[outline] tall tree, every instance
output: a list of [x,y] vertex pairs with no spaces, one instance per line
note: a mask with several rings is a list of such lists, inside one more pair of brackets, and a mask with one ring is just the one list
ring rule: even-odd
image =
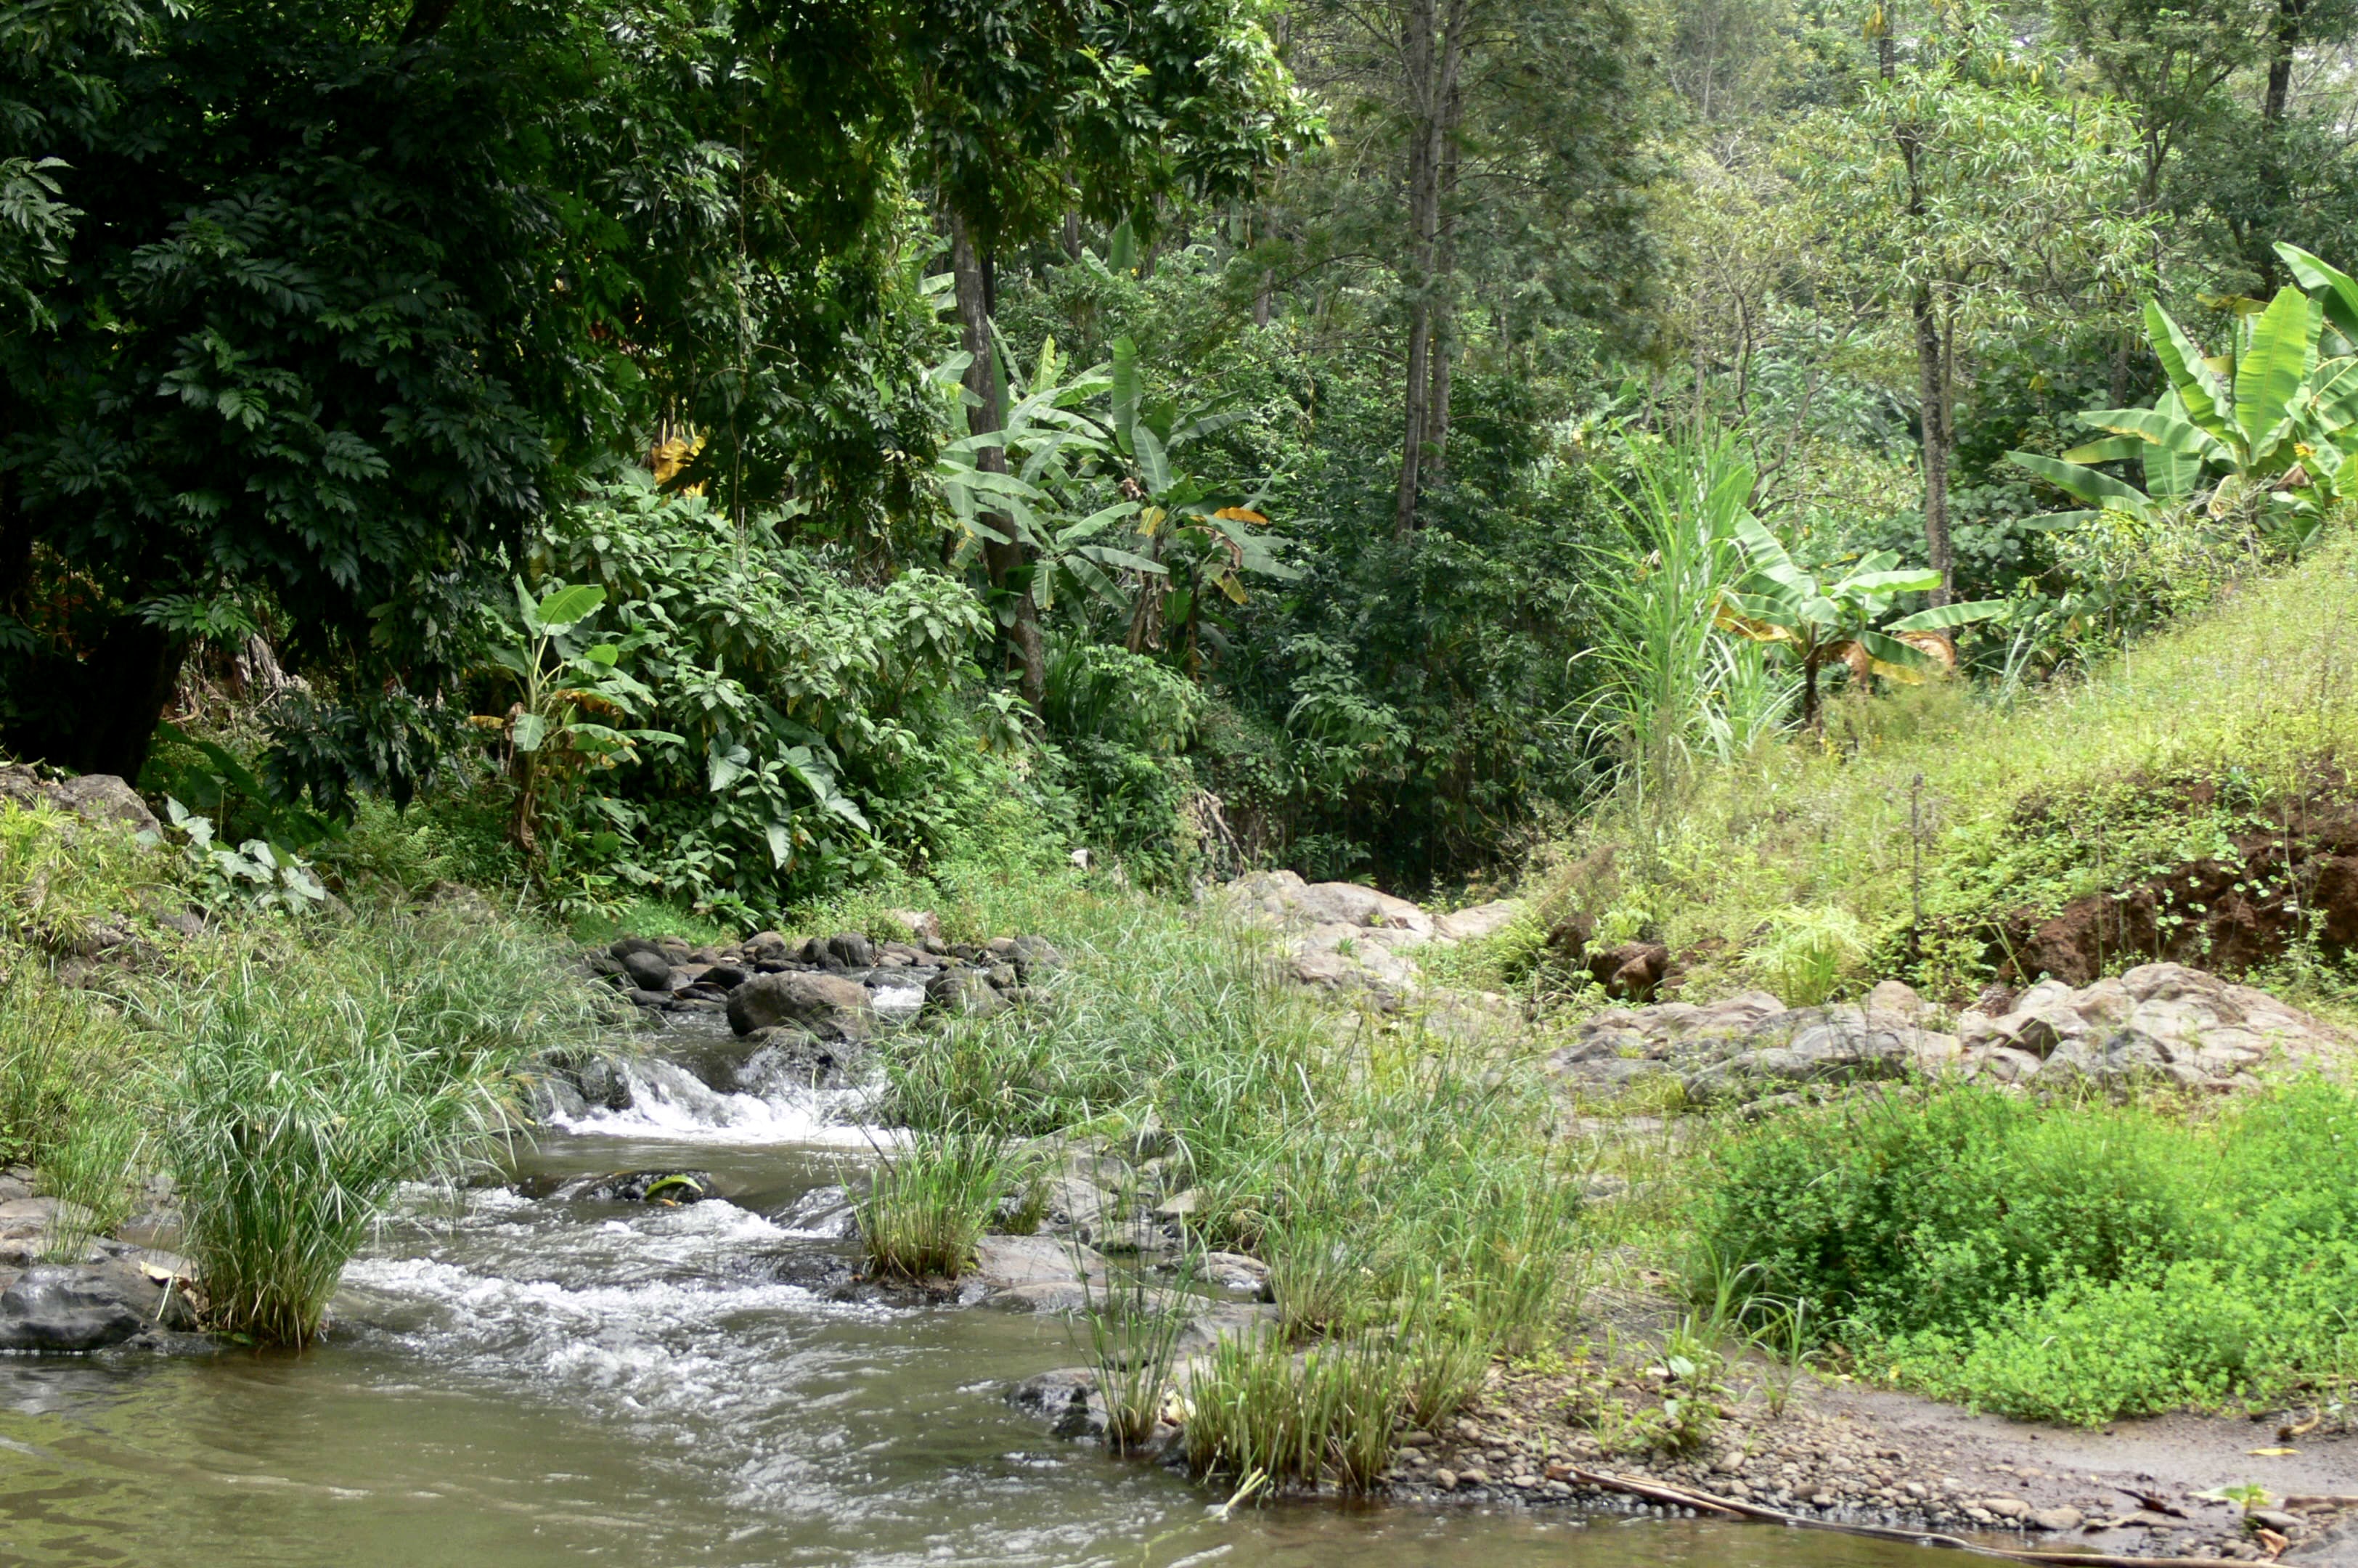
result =
[[2045,320],[2127,310],[2151,265],[2152,220],[2138,210],[2140,167],[2131,129],[2108,101],[2073,98],[2050,63],[2024,53],[1987,9],[1952,5],[1933,10],[1928,26],[1909,32],[1894,5],[1880,8],[1874,74],[1863,81],[1854,103],[1811,119],[1794,141],[1796,179],[1819,206],[1823,243],[1842,259],[1835,265],[1883,306],[1914,362],[1928,563],[1942,576],[1934,602],[1947,603],[1955,584],[1948,492],[1962,337],[1998,327],[2026,334]]
[[[942,204],[965,351],[969,434],[994,436],[1005,421],[992,327],[994,268],[1001,254],[1063,232],[1067,214],[1151,227],[1155,200],[1176,194],[1222,200],[1248,193],[1257,175],[1313,135],[1316,120],[1293,89],[1250,5],[1239,0],[922,0],[907,8],[902,39],[915,81],[917,171]],[[1032,557],[1011,517],[985,514],[984,557],[1022,694],[1036,708],[1044,697],[1045,657],[1034,597],[1026,590]],[[1003,454],[984,446],[979,465],[1004,472]]]
[[1344,258],[1372,259],[1389,275],[1400,375],[1401,452],[1392,510],[1394,533],[1408,535],[1447,451],[1452,379],[1466,341],[1461,315],[1472,298],[1508,333],[1514,315],[1606,314],[1632,301],[1650,269],[1637,230],[1638,191],[1653,168],[1644,133],[1652,109],[1648,81],[1631,69],[1632,24],[1619,0],[1380,0],[1368,5],[1310,0],[1294,13],[1295,61],[1305,81],[1335,103],[1341,135],[1334,154],[1299,182],[1289,205],[1304,214],[1287,271],[1306,279]]

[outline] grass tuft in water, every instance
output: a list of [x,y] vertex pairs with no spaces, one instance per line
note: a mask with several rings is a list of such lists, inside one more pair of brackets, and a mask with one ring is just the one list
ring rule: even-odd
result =
[[560,1045],[592,1021],[600,1003],[586,987],[567,979],[547,948],[510,930],[384,920],[364,924],[270,965],[249,958],[209,981],[149,997],[150,1026],[176,1039],[179,1050],[165,1087],[165,1152],[182,1200],[184,1247],[200,1277],[214,1327],[265,1344],[301,1346],[316,1337],[342,1269],[403,1181],[455,1178],[511,1123],[516,1070],[534,1047]]
[[885,1154],[856,1207],[871,1273],[896,1279],[955,1278],[972,1264],[977,1242],[990,1227],[1011,1188],[1030,1192],[1025,1162],[1011,1152],[1009,1142],[993,1131],[962,1128],[914,1132],[903,1147]]

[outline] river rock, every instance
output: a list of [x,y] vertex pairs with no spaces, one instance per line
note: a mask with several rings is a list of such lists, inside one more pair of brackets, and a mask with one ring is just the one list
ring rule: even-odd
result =
[[1014,938],[1010,954],[1020,978],[1026,983],[1034,983],[1040,977],[1065,968],[1066,961],[1061,952],[1044,938],[1037,935],[1024,935]]
[[160,1284],[153,1286],[116,1263],[84,1267],[41,1263],[27,1270],[0,1294],[0,1350],[42,1352],[84,1352],[120,1343],[142,1332],[163,1292]]
[[871,1034],[874,1019],[868,990],[856,981],[834,975],[790,971],[758,975],[743,982],[730,994],[727,1009],[730,1024],[741,1035],[750,1035],[756,1030],[793,1024],[826,1041],[865,1041]]
[[1065,1368],[1037,1374],[1012,1386],[1008,1392],[1008,1402],[1019,1411],[1046,1422],[1055,1436],[1071,1439],[1103,1436],[1107,1424],[1107,1414],[1095,1371],[1086,1368]]
[[944,969],[925,985],[928,1003],[953,1016],[979,1019],[992,1017],[1009,1005],[998,989],[980,972],[967,968]]
[[988,1292],[997,1293],[1037,1284],[1076,1284],[1084,1278],[1100,1286],[1107,1278],[1109,1266],[1103,1255],[1086,1246],[1042,1236],[1023,1237],[988,1235],[978,1240],[973,1273]]
[[634,946],[614,955],[633,988],[651,992],[668,992],[672,988],[672,968],[666,956],[659,949],[649,944],[643,946]]
[[782,1026],[752,1032],[745,1040],[756,1049],[731,1071],[736,1089],[761,1096],[789,1088],[840,1087],[849,1079],[862,1053],[857,1043],[822,1041],[806,1030]]
[[718,1183],[708,1171],[667,1169],[620,1173],[575,1178],[559,1184],[553,1195],[556,1198],[580,1201],[653,1203],[670,1205],[691,1204],[719,1196]]
[[1524,914],[1528,907],[1524,900],[1517,899],[1500,899],[1435,917],[1433,921],[1434,933],[1439,937],[1460,942],[1482,940],[1496,935]]

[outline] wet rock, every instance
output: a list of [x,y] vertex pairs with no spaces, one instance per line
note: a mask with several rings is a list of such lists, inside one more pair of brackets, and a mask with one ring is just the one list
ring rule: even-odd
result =
[[784,1026],[756,1031],[745,1040],[757,1048],[732,1070],[733,1087],[742,1092],[764,1096],[790,1088],[841,1087],[851,1076],[866,1053],[854,1043],[822,1041],[806,1030]]
[[160,1285],[144,1289],[145,1282],[117,1266],[38,1264],[27,1270],[0,1294],[0,1350],[26,1352],[84,1352],[120,1343],[142,1332],[163,1292]]
[[667,992],[672,989],[672,968],[666,956],[649,943],[644,946],[635,946],[613,955],[621,965],[623,974],[636,989]]
[[2051,1532],[2065,1532],[2079,1529],[2084,1518],[2080,1509],[2067,1505],[2029,1510],[2026,1520],[2033,1529]]
[[874,1015],[867,989],[858,982],[834,975],[789,971],[754,976],[730,994],[726,1011],[731,1026],[741,1035],[750,1035],[757,1030],[785,1025],[797,1025],[821,1039],[834,1041],[865,1041],[872,1030]]
[[1271,1268],[1260,1260],[1245,1255],[1222,1250],[1205,1253],[1202,1261],[1204,1276],[1207,1282],[1255,1301],[1268,1302],[1274,1300]]
[[863,969],[872,967],[874,960],[874,947],[864,934],[847,932],[835,935],[827,940],[826,948],[828,957],[845,969]]
[[979,971],[962,968],[944,970],[925,985],[927,1002],[952,1016],[979,1019],[994,1016],[1009,1005],[999,990]]
[[973,1274],[988,1292],[998,1292],[1037,1284],[1073,1285],[1084,1277],[1101,1285],[1108,1276],[1109,1264],[1103,1256],[1088,1247],[1045,1237],[1021,1237],[989,1235],[978,1240]]
[[561,1200],[650,1203],[667,1205],[691,1204],[719,1196],[717,1182],[709,1172],[688,1170],[648,1170],[576,1178],[559,1184],[552,1195]]
[[1071,1439],[1103,1436],[1108,1418],[1094,1370],[1083,1368],[1065,1368],[1041,1373],[1013,1385],[1006,1397],[1013,1408],[1047,1423],[1054,1436]]

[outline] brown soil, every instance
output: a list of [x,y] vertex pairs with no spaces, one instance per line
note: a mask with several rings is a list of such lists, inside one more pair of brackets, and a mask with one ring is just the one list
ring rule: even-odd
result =
[[2230,975],[2274,962],[2312,933],[2326,954],[2346,954],[2358,947],[2358,806],[2336,799],[2292,806],[2283,825],[2234,837],[2239,862],[2207,859],[2182,864],[2169,872],[2076,900],[2050,918],[2021,914],[2005,925],[2003,977],[2019,985],[2046,974],[2078,987],[2125,962],[2171,961]]

